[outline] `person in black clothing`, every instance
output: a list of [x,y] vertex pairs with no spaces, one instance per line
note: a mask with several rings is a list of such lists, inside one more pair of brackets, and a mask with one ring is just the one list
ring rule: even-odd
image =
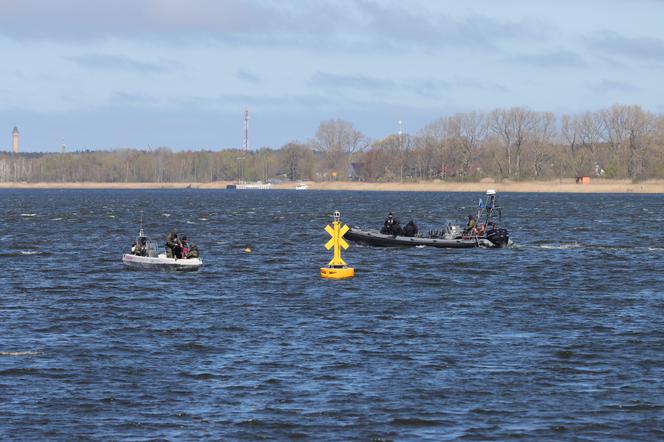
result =
[[380,232],[383,234],[390,234],[391,232],[392,227],[394,223],[394,218],[392,213],[390,212],[384,222],[384,225]]
[[137,255],[138,256],[148,256],[147,247],[147,241],[145,237],[140,237],[138,241],[135,245],[133,251],[132,249],[133,254]]
[[418,228],[416,224],[411,219],[406,225],[403,230],[403,234],[406,236],[411,237],[415,236],[418,232]]
[[394,217],[392,213],[390,212],[385,220],[383,228],[381,229],[381,233],[386,234],[392,235],[396,235],[401,234],[402,230],[400,226],[398,218]]
[[166,254],[168,258],[172,258],[177,257],[176,253],[176,249],[179,245],[179,242],[176,230],[172,229],[166,237],[166,245],[165,243]]

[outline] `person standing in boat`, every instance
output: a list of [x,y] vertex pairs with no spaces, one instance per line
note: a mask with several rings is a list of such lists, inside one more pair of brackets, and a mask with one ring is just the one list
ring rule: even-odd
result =
[[166,242],[165,247],[166,251],[166,255],[168,258],[172,258],[176,257],[176,249],[179,245],[179,242],[176,230],[172,229],[166,236]]
[[468,220],[467,225],[463,233],[467,235],[467,234],[471,233],[476,226],[477,223],[474,215],[468,215]]

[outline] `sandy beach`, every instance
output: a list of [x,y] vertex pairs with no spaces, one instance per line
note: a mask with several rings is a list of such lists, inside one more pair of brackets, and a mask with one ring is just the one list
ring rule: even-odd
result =
[[[569,193],[639,193],[660,194],[664,193],[664,180],[654,180],[635,183],[628,180],[595,180],[587,185],[577,184],[573,180],[568,180],[512,182],[508,181],[498,182],[472,182],[464,183],[442,182],[433,182],[401,183],[397,182],[385,183],[336,181],[332,182],[305,182],[311,190],[385,191],[483,192],[490,187],[500,192]],[[117,183],[95,182],[38,182],[34,183],[20,182],[0,182],[0,188],[11,189],[180,189],[189,187],[200,189],[222,189],[233,182],[225,181],[203,183]],[[272,189],[294,189],[297,183],[293,182],[286,182],[272,185]]]

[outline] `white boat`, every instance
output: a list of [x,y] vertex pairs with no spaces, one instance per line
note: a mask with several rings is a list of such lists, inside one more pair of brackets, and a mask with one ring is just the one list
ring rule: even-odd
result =
[[296,185],[295,190],[308,190],[309,188],[307,184],[301,182]]
[[268,190],[272,188],[272,183],[264,183],[260,181],[250,183],[241,181],[235,184],[230,184],[225,187],[229,190]]
[[[201,258],[182,258],[180,259],[167,257],[166,253],[158,253],[155,244],[144,233],[141,227],[135,243],[132,252],[123,254],[122,260],[124,265],[135,268],[158,270],[191,271],[197,271],[203,264]],[[137,246],[141,253],[137,253]]]
[[124,264],[131,267],[137,268],[159,270],[192,271],[198,270],[202,265],[202,260],[199,258],[188,258],[182,259],[168,258],[165,253],[160,254],[156,256],[140,256],[127,253],[124,254],[122,259]]

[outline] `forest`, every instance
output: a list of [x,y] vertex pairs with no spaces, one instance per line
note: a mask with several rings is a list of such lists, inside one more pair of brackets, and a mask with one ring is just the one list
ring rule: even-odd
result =
[[277,149],[262,148],[245,152],[239,149],[212,151],[172,151],[168,146],[150,150],[120,149],[63,153],[0,153],[0,182],[172,182],[255,181],[313,180],[410,181],[444,180],[449,181],[475,181],[487,178],[498,180],[548,180],[586,175],[611,179],[629,179],[636,181],[664,177],[664,116],[652,113],[637,106],[615,105],[609,108],[572,115],[535,111],[521,107],[498,109],[488,112],[466,112],[440,118],[428,124],[416,134],[390,134],[381,139],[370,140],[350,122],[340,119],[322,122],[311,140],[304,142],[291,141]]

